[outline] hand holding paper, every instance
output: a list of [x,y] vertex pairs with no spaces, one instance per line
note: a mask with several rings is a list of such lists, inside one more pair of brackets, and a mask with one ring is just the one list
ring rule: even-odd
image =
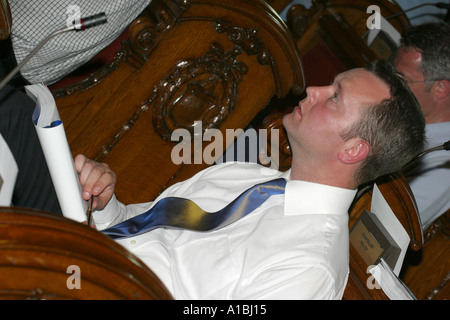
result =
[[82,198],[89,201],[93,194],[94,198],[93,207],[99,210],[103,209],[111,199],[114,193],[116,178],[115,173],[111,170],[107,164],[98,162],[87,158],[83,155],[80,154],[75,157],[75,169],[79,174],[80,178],[80,182],[83,187]]

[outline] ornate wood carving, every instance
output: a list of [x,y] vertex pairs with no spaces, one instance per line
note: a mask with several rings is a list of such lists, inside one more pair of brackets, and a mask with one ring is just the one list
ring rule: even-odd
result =
[[153,50],[158,44],[166,32],[172,28],[184,11],[190,7],[190,1],[186,0],[179,1],[173,0],[174,1],[158,2],[156,4],[157,8],[152,9],[151,12],[148,8],[129,26],[128,33],[128,40],[122,40],[122,49],[115,53],[113,60],[109,63],[93,73],[85,79],[67,87],[53,91],[54,98],[57,98],[77,93],[89,88],[101,81],[118,68],[122,62],[126,62],[135,69],[141,68],[146,61]]
[[434,221],[424,232],[425,243],[421,251],[407,253],[402,273],[402,280],[415,295],[418,299],[431,300],[447,300],[450,296],[450,287],[449,283],[450,277],[450,258],[449,254],[450,248],[450,210],[447,210],[444,214]]
[[[380,8],[380,12],[385,18],[402,10],[395,1],[377,0],[314,0],[309,10],[300,4],[292,6],[287,13],[288,24],[297,38],[297,46],[300,52],[303,56],[322,42],[325,42],[346,67],[348,69],[365,66],[370,60],[378,58],[382,58],[379,54],[367,46],[365,42],[365,38],[367,34],[367,19],[371,16],[366,11],[369,6],[376,5]],[[399,32],[403,31],[405,27],[409,25],[409,21],[405,15],[402,15],[389,21]]]
[[[319,18],[324,15],[328,15],[341,14],[353,27],[360,37],[367,31],[366,21],[369,16],[366,11],[369,5],[377,5],[380,9],[382,15],[386,17],[396,13],[402,10],[398,4],[392,1],[376,0],[313,0],[310,8],[308,10],[303,4],[296,4],[289,8],[287,15],[288,24],[290,28],[296,35],[299,38],[305,35],[310,28],[314,28]],[[391,21],[398,30],[402,30],[409,22],[405,16],[400,16]]]
[[[238,95],[238,84],[247,72],[249,66],[236,60],[243,52],[249,55],[256,55],[260,65],[270,65],[279,92],[281,90],[279,82],[280,76],[269,50],[257,35],[258,28],[246,29],[221,19],[211,19],[207,17],[195,17],[187,19],[180,19],[180,21],[209,20],[213,22],[217,32],[227,34],[228,38],[235,46],[233,50],[225,52],[220,44],[212,43],[209,51],[199,58],[189,58],[181,61],[174,65],[168,73],[155,87],[150,97],[143,105],[139,106],[133,115],[114,136],[113,140],[102,148],[102,152],[95,158],[100,161],[118,142],[137,120],[140,114],[153,105],[153,124],[156,131],[165,141],[170,141],[173,130],[180,128],[186,129],[193,134],[195,121],[202,121],[202,131],[212,128],[218,128],[225,119],[235,107]],[[122,58],[115,62],[126,61],[136,68],[140,68],[160,36],[159,29],[169,29],[174,21],[173,17],[164,19],[159,25],[145,28],[130,27],[131,39],[141,39],[140,41],[134,40],[130,42],[124,42],[124,48],[118,53]],[[145,17],[137,20],[138,27],[143,23]],[[139,52],[132,56],[131,52]]]
[[220,33],[226,33],[230,41],[237,45],[249,55],[257,55],[258,62],[262,65],[273,65],[273,59],[269,52],[267,48],[257,36],[258,28],[248,29],[238,26],[234,25],[229,22],[220,19],[216,19],[215,26],[216,31]]
[[128,28],[128,40],[123,42],[121,50],[117,54],[115,68],[109,75],[98,76],[84,84],[64,90],[62,96],[55,94],[58,107],[73,154],[83,153],[89,157],[106,162],[114,169],[121,183],[116,189],[118,197],[124,202],[142,202],[158,195],[166,186],[188,178],[208,164],[186,163],[178,164],[171,162],[171,152],[176,142],[169,141],[173,129],[183,128],[192,132],[195,121],[202,120],[202,131],[215,127],[223,132],[227,129],[245,128],[274,96],[284,97],[288,92],[304,88],[303,73],[298,52],[291,34],[284,23],[264,1],[222,0],[183,1],[169,0],[153,0],[147,9]]
[[[54,91],[53,95],[57,98],[76,93],[91,87],[105,78],[119,67],[122,62],[126,62],[135,69],[141,68],[163,37],[165,32],[169,30],[178,22],[197,20],[210,20],[214,21],[216,30],[220,33],[226,33],[231,41],[237,45],[245,52],[249,55],[256,55],[260,64],[270,66],[277,86],[277,94],[281,96],[282,92],[280,75],[273,58],[265,44],[257,36],[258,28],[248,29],[233,24],[227,21],[220,19],[200,16],[196,17],[182,18],[183,13],[191,7],[191,1],[185,0],[182,1],[172,0],[163,2],[155,2],[155,8],[145,10],[130,26],[128,30],[129,39],[122,41],[122,49],[116,53],[113,60],[108,64],[92,74],[87,78],[72,85]],[[293,90],[301,92],[304,88],[294,87]]]
[[115,53],[114,59],[106,66],[101,68],[93,73],[85,79],[73,84],[60,89],[54,90],[52,93],[55,98],[58,98],[71,95],[82,91],[91,87],[105,78],[119,67],[120,64],[127,59],[129,55],[130,55],[128,51],[122,50]]
[[238,94],[238,84],[241,80],[242,76],[246,74],[248,69],[247,65],[235,59],[242,53],[241,47],[237,46],[229,52],[225,52],[220,44],[214,42],[205,55],[197,59],[189,59],[181,61],[170,70],[168,75],[156,86],[153,96],[149,102],[155,99],[153,110],[153,121],[155,129],[165,141],[169,141],[173,130],[183,127],[193,133],[194,127],[194,121],[202,121],[204,130],[211,128],[217,128],[235,107]]
[[436,298],[444,289],[446,287],[450,280],[450,272],[448,272],[442,280],[442,281],[437,287],[432,289],[428,295],[426,296],[425,300],[432,300]]
[[108,155],[121,139],[133,126],[137,121],[143,112],[147,111],[149,107],[148,104],[142,104],[134,113],[132,117],[126,121],[116,133],[108,144],[104,145],[99,153],[94,156],[95,161],[103,161],[104,157]]
[[128,31],[129,41],[124,41],[125,51],[127,52],[132,53],[126,63],[128,63],[136,68],[140,68],[148,59],[149,56],[154,49],[156,47],[166,31],[170,30],[181,16],[191,5],[190,1],[186,0],[179,1],[175,0],[173,1],[158,2],[156,8],[151,11],[147,10],[131,24]]
[[427,243],[432,239],[439,233],[441,233],[447,237],[448,239],[450,236],[450,209],[449,209],[442,215],[431,224],[424,232],[424,242]]
[[280,75],[273,58],[268,48],[257,36],[258,30],[257,28],[249,29],[243,28],[222,20],[216,20],[216,30],[220,33],[225,32],[228,36],[229,40],[238,46],[249,55],[257,55],[258,62],[262,65],[270,65],[273,75],[273,76],[276,81],[278,96],[281,92],[280,79]]

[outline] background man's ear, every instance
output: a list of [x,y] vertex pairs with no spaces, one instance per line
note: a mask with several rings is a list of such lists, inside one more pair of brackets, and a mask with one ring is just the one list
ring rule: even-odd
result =
[[440,80],[435,83],[432,88],[434,96],[438,99],[443,99],[447,98],[450,94],[450,81],[443,79],[445,80]]
[[346,164],[353,164],[364,160],[368,155],[370,150],[370,146],[367,142],[363,140],[358,138],[354,138],[347,141],[346,146],[344,150],[338,153],[338,159],[342,162]]

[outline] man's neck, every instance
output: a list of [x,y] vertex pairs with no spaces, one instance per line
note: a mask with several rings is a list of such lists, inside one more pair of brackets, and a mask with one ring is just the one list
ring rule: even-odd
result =
[[446,99],[437,103],[437,104],[434,109],[436,111],[427,115],[426,115],[425,119],[427,124],[437,123],[444,122],[450,122],[450,99]]
[[[332,165],[322,165],[308,164],[296,162],[293,157],[290,175],[290,180],[299,180],[312,182],[342,188],[354,190],[357,186],[353,178],[353,173],[354,169],[349,167]],[[339,172],[339,174],[335,173]]]

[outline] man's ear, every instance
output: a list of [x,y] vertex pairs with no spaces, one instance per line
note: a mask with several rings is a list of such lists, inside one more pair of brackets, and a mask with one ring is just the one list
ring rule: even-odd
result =
[[440,80],[435,82],[432,88],[433,93],[434,95],[438,100],[447,98],[450,94],[450,81],[443,79],[445,80]]
[[364,160],[368,156],[370,149],[369,144],[365,141],[359,138],[353,138],[346,142],[344,150],[338,153],[338,158],[342,163],[347,164],[352,164],[357,163]]

